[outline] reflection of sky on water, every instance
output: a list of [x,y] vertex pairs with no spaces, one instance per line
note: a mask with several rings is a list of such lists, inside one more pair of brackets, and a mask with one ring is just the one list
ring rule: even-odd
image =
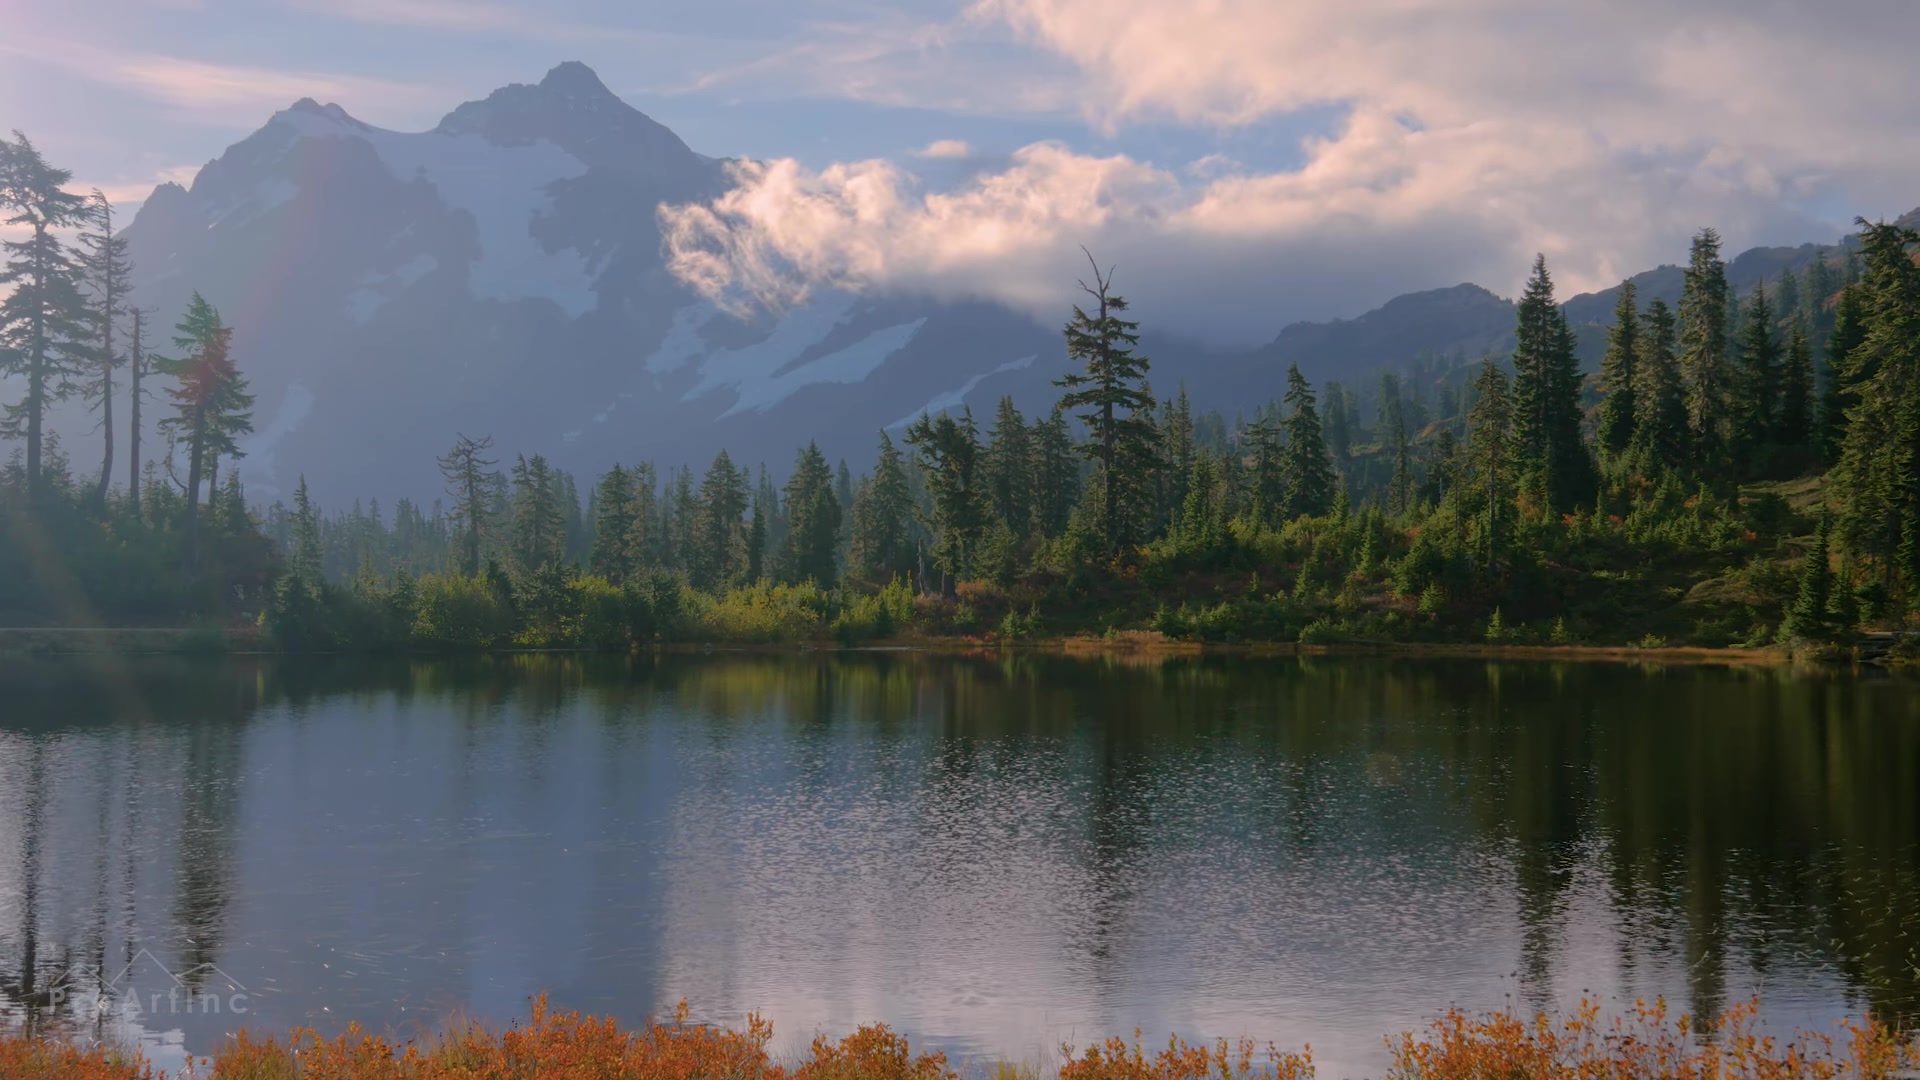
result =
[[[849,662],[784,659],[688,660],[576,682],[535,672],[440,684],[416,674],[339,693],[277,694],[266,676],[208,675],[214,691],[155,704],[153,719],[62,715],[0,728],[0,981],[19,987],[29,907],[39,980],[144,946],[177,970],[212,961],[247,987],[253,1030],[360,1023],[395,1035],[428,1035],[455,1014],[508,1020],[542,989],[558,1004],[637,1021],[686,998],[701,1017],[737,1022],[749,1010],[773,1018],[780,1052],[879,1018],[963,1056],[1044,1060],[1061,1045],[1135,1030],[1312,1043],[1329,1076],[1380,1065],[1382,1034],[1418,1025],[1453,1002],[1474,1009],[1663,994],[1693,1010],[1761,992],[1776,1023],[1821,1026],[1864,1003],[1858,975],[1887,930],[1830,891],[1914,881],[1913,829],[1888,837],[1829,776],[1808,841],[1757,851],[1735,785],[1701,777],[1722,802],[1674,804],[1665,778],[1624,776],[1646,756],[1629,723],[1588,714],[1574,734],[1537,743],[1509,715],[1534,703],[1477,675],[1441,684],[1384,667],[1232,671],[1213,681],[980,669],[964,661]],[[1687,770],[1793,768],[1775,736],[1713,730],[1666,741]],[[1721,687],[1604,684],[1605,696],[1684,713],[1688,693],[1793,695],[1729,677]],[[150,1045],[211,1051],[234,1017],[142,1016]],[[1863,714],[1805,698],[1828,742],[1883,739],[1876,715],[1900,699],[1878,692]],[[1741,761],[1717,740],[1738,737],[1763,748]],[[1911,732],[1879,747],[1894,758],[1914,747]],[[1896,899],[1883,916],[1904,926],[1914,915]]]

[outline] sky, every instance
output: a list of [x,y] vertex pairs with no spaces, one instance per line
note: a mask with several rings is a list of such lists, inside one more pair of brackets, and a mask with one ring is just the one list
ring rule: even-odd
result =
[[1704,224],[1720,228],[1730,247],[1835,239],[1856,214],[1892,217],[1920,205],[1919,2],[1902,0],[1214,0],[354,0],[93,0],[78,20],[69,0],[0,0],[0,129],[24,129],[50,158],[130,208],[161,180],[182,180],[299,97],[316,97],[380,127],[423,131],[457,104],[574,58],[704,154],[754,159],[719,204],[666,209],[675,267],[690,281],[730,303],[783,303],[825,286],[996,298],[1041,311],[1070,299],[1088,249],[1120,269],[1120,290],[1181,326],[1231,341],[1269,336],[1282,316],[1353,315],[1399,292],[1472,280],[1511,296],[1537,250],[1546,254],[1564,294],[1609,286],[1628,273],[1684,259],[1687,237]]

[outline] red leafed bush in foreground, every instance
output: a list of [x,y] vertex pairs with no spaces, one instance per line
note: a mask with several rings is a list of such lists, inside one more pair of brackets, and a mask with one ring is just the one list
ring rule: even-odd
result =
[[[817,1037],[805,1058],[792,1064],[776,1063],[767,1052],[772,1026],[755,1016],[739,1031],[689,1024],[684,1003],[672,1021],[624,1031],[611,1020],[554,1012],[539,998],[528,1023],[496,1031],[475,1024],[459,1027],[429,1044],[391,1042],[354,1028],[330,1041],[300,1029],[283,1042],[239,1035],[215,1058],[196,1063],[192,1075],[220,1080],[936,1080],[958,1080],[940,1053],[914,1055],[906,1039],[881,1026],[867,1026],[838,1041]],[[1391,1080],[1879,1080],[1920,1066],[1920,1044],[1873,1021],[1845,1024],[1832,1035],[1804,1034],[1785,1044],[1755,1031],[1755,1005],[1738,1006],[1708,1026],[1669,1016],[1664,1003],[1655,1001],[1603,1022],[1600,1007],[1587,1002],[1570,1017],[1448,1014],[1425,1031],[1389,1038]],[[1258,1048],[1251,1040],[1194,1045],[1175,1039],[1153,1054],[1118,1037],[1077,1052],[1067,1047],[1057,1080],[1303,1080],[1314,1075],[1310,1054]],[[75,1049],[22,1038],[0,1039],[0,1077],[4,1080],[167,1080],[133,1054]],[[1001,1068],[995,1075],[1033,1077],[1031,1070]]]

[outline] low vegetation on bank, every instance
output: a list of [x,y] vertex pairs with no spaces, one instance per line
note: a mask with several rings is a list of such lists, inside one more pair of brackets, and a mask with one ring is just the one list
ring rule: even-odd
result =
[[[332,1040],[302,1029],[280,1042],[238,1033],[216,1057],[193,1062],[191,1075],[216,1080],[520,1080],[531,1077],[621,1080],[959,1080],[960,1072],[942,1053],[915,1053],[906,1039],[883,1026],[867,1026],[838,1041],[819,1036],[800,1060],[782,1064],[769,1055],[772,1025],[754,1016],[743,1031],[690,1024],[684,1003],[673,1020],[626,1031],[610,1020],[552,1011],[539,999],[527,1023],[500,1030],[464,1024],[427,1043],[396,1043],[354,1027]],[[1452,1010],[1425,1031],[1386,1039],[1392,1080],[1853,1080],[1884,1080],[1920,1066],[1920,1044],[1871,1021],[1841,1025],[1834,1033],[1803,1033],[1785,1042],[1756,1030],[1752,1004],[1735,1007],[1711,1025],[1669,1015],[1664,1003],[1642,1003],[1609,1020],[1590,1002],[1566,1018],[1503,1012],[1475,1017]],[[1064,1047],[1057,1080],[1305,1080],[1316,1075],[1310,1048],[1294,1052],[1243,1040],[1194,1045],[1175,1038],[1159,1048],[1145,1048],[1116,1037],[1086,1048]],[[0,1074],[12,1080],[166,1080],[134,1052],[87,1050],[18,1037],[0,1040]],[[995,1080],[1039,1080],[1034,1067],[1001,1064],[990,1069]]]

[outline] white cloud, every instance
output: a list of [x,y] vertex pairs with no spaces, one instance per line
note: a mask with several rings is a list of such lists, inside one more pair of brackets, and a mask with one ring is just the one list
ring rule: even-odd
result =
[[1630,169],[1613,159],[1604,143],[1581,131],[1523,132],[1493,122],[1434,132],[1370,109],[1354,113],[1336,136],[1311,141],[1304,166],[1288,172],[1181,174],[1123,156],[1093,158],[1050,143],[1019,150],[1008,169],[981,175],[952,192],[928,192],[911,173],[888,161],[868,161],[811,171],[790,160],[741,167],[738,188],[711,205],[662,209],[672,269],[718,303],[781,306],[800,301],[816,286],[997,299],[1051,319],[1065,309],[1081,265],[1080,244],[1121,266],[1123,286],[1144,318],[1160,326],[1218,338],[1261,339],[1291,319],[1350,315],[1400,292],[1473,280],[1508,291],[1524,276],[1533,251],[1545,251],[1565,292],[1606,286],[1628,273],[1683,254],[1674,243],[1701,221],[1719,221],[1735,234],[1765,230],[1778,212],[1772,194],[1707,167]]
[[952,193],[931,193],[897,165],[869,160],[811,172],[785,161],[745,171],[742,188],[714,205],[665,211],[675,270],[713,296],[786,303],[814,284],[993,297],[1045,312],[1070,300],[1078,244],[1120,260],[1138,308],[1192,328],[1264,336],[1287,318],[1350,314],[1403,290],[1474,280],[1505,292],[1517,286],[1534,251],[1545,251],[1565,292],[1603,287],[1636,270],[1683,257],[1686,237],[1700,225],[1716,224],[1734,244],[1818,238],[1836,230],[1804,209],[1815,198],[1871,214],[1900,212],[1920,200],[1920,130],[1904,112],[1920,95],[1920,69],[1907,54],[1920,29],[1920,6],[1898,0],[1844,0],[1818,8],[1718,0],[1586,0],[1552,5],[1500,0],[976,0],[966,23],[975,34],[999,27],[1079,71],[1078,107],[1109,132],[1140,121],[1234,128],[1329,105],[1347,112],[1336,132],[1308,141],[1300,168],[1262,173],[1217,156],[1166,166],[1039,145]]
[[970,157],[974,151],[966,141],[955,139],[941,139],[933,142],[916,152],[915,156],[922,158],[939,160],[964,159]]

